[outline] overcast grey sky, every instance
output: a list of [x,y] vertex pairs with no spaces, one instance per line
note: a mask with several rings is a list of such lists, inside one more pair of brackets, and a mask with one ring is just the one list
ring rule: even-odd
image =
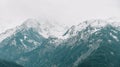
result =
[[0,28],[6,27],[5,28],[9,27],[13,27],[17,25],[22,23],[25,20],[29,18],[36,18],[49,19],[55,21],[59,21],[57,22],[63,23],[67,25],[69,25],[78,24],[80,21],[88,19],[101,18],[116,17],[120,17],[120,0],[0,0]]

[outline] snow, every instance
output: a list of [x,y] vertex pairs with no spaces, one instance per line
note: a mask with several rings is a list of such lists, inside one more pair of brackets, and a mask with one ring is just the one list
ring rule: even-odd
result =
[[[105,20],[100,20],[102,19],[98,20],[99,19],[95,20],[90,20],[82,22],[79,24],[75,26],[73,26],[69,29],[68,33],[63,37],[67,38],[68,37],[77,35],[79,31],[81,31],[87,28],[87,27],[91,27],[94,29],[90,31],[93,33],[103,28],[108,25],[110,25],[114,27],[120,27],[120,21],[118,20],[114,21],[116,20],[111,19],[107,20],[109,19]],[[115,32],[115,31],[114,30],[114,32]],[[71,35],[71,33],[72,33],[72,34]]]
[[24,27],[29,28],[33,27],[31,28],[39,28],[39,24],[40,25],[37,20],[33,19],[29,19],[25,21],[22,25]]
[[41,43],[35,41],[33,42],[36,47],[37,45]]
[[90,26],[91,24],[91,27],[102,27],[106,26],[107,22],[106,24],[106,21],[98,20],[94,20],[96,21],[91,22]]
[[16,30],[17,29],[10,29],[5,32],[0,34],[0,42],[1,42],[6,38],[12,36],[10,35],[14,35],[14,34]]
[[28,47],[24,44],[24,43],[22,39],[20,39],[21,42],[25,49],[26,48]]
[[[14,34],[17,29],[26,29],[33,28],[37,31],[38,31],[40,35],[41,35],[45,38],[49,38],[50,36],[55,37],[62,39],[66,39],[72,36],[73,36],[77,35],[79,31],[81,31],[85,29],[89,26],[93,28],[94,29],[89,31],[91,31],[91,34],[101,29],[102,28],[104,28],[107,24],[108,26],[108,24],[116,27],[120,27],[120,21],[115,19],[101,20],[90,20],[82,22],[80,22],[80,24],[72,26],[70,29],[64,25],[56,23],[55,23],[48,21],[44,21],[36,19],[29,19],[25,21],[21,26],[17,26],[16,28],[9,30],[4,33],[0,34],[0,42],[6,38]],[[68,29],[68,33],[64,36],[63,35]],[[116,40],[117,40],[117,37],[113,36]],[[24,40],[25,39],[28,37],[24,36]],[[115,30],[114,32],[116,33]]]
[[26,40],[30,43],[35,43],[32,45],[36,45],[40,44],[40,43],[34,40],[28,39],[30,40]]
[[120,40],[116,37],[118,36],[116,36],[111,33],[109,34],[117,41],[118,41]]
[[13,46],[16,46],[16,41],[15,39],[11,42],[13,43],[9,45]]
[[111,30],[115,33],[119,33],[117,31],[113,30]]
[[30,40],[26,40],[30,43],[34,42],[34,40],[32,40],[28,39]]
[[114,52],[111,51],[110,54],[113,55],[114,55]]
[[25,41],[27,38],[26,34],[24,37]]
[[110,43],[113,41],[109,40],[107,41]]
[[[56,46],[60,45],[58,44],[61,43],[62,40],[60,39],[64,39],[63,35],[64,33],[68,28],[66,26],[59,24],[46,21],[48,22],[44,21],[42,21],[34,19],[28,19],[28,20],[23,23],[23,24],[12,29],[8,30],[5,32],[1,34],[0,35],[0,42],[4,40],[4,39],[13,35],[20,31],[27,30],[31,28],[32,28],[36,31],[42,36],[45,38],[54,37],[59,39],[61,40],[55,40],[54,43],[57,43]],[[28,34],[24,35],[24,39],[20,39],[21,42],[25,49],[29,49],[28,48],[24,43],[23,40],[26,40],[27,39],[27,35]],[[28,40],[28,42],[35,44],[33,45],[35,46],[39,44],[41,44],[37,42],[32,40]],[[11,43],[14,45],[16,45],[16,42],[14,41]]]
[[44,21],[36,19],[28,19],[28,20],[24,22],[21,26],[21,28],[28,28],[26,29],[32,28],[36,29],[39,33],[41,35],[46,38],[51,37],[49,36],[53,36],[56,37],[61,38],[61,37],[66,30],[67,30],[66,26],[60,24],[47,21]]

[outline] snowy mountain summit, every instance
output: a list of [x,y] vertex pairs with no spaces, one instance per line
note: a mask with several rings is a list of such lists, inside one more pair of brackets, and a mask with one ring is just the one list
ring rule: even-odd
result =
[[10,36],[14,34],[18,31],[30,29],[31,28],[38,32],[39,32],[39,34],[46,38],[50,37],[54,37],[61,38],[64,33],[67,29],[67,27],[63,25],[57,23],[53,23],[48,21],[43,21],[35,19],[29,19],[25,21],[25,23],[24,21],[22,25],[15,27],[17,28],[10,29],[5,32],[1,33],[0,36],[1,37],[0,40],[1,41]]
[[120,20],[117,18],[118,19],[114,18],[109,18],[111,19],[103,20],[98,20],[100,19],[94,20],[89,20],[82,22],[81,23],[77,25],[73,25],[72,27],[68,29],[68,27],[64,25],[56,23],[55,23],[48,21],[44,21],[36,19],[29,19],[24,22],[23,23],[22,25],[15,27],[17,28],[10,29],[5,32],[1,33],[0,36],[1,37],[0,40],[1,41],[10,36],[14,34],[19,30],[28,29],[32,28],[37,31],[39,32],[39,34],[46,38],[50,37],[54,37],[61,38],[65,39],[75,35],[80,31],[81,31],[87,28],[88,27],[94,28],[90,31],[93,33],[101,29],[102,28],[103,28],[108,25],[110,25],[114,27],[120,27]]
[[33,28],[39,32],[41,36],[42,35],[46,38],[47,38],[51,36],[58,37],[58,38],[62,36],[63,34],[67,29],[66,30],[65,26],[62,25],[57,23],[53,23],[48,21],[42,21],[35,19],[29,19],[27,20],[20,26],[26,29],[29,28]]
[[[8,30],[4,33],[3,33],[0,35],[1,37],[0,41],[9,36],[13,34],[19,29],[19,30],[28,29],[32,28],[39,32],[39,34],[46,38],[50,37],[50,36],[54,37],[58,37],[58,38],[62,36],[63,34],[67,29],[66,27],[57,23],[52,23],[48,21],[43,21],[35,19],[30,19],[26,20],[22,25],[16,27],[16,28]],[[4,35],[6,36],[3,36]]]
[[89,20],[82,22],[79,24],[75,26],[76,25],[73,26],[69,29],[68,30],[65,34],[64,36],[67,37],[74,36],[78,34],[78,32],[79,32],[86,29],[87,28],[91,28],[90,32],[91,30],[91,33],[93,33],[109,25],[115,27],[120,27],[120,20],[117,18],[109,18],[111,19],[103,20],[99,19],[95,20]]
[[13,61],[25,67],[120,67],[119,60],[120,62],[120,21],[115,19],[100,20],[90,20],[82,22],[81,23],[77,25],[73,25],[72,27],[68,29],[64,26],[46,21],[43,21],[35,19],[28,19],[21,25],[7,31],[1,34],[0,35],[0,58]]

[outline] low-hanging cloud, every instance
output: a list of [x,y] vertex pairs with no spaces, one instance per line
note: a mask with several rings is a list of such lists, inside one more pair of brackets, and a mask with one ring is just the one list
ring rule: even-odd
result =
[[[16,25],[21,23],[28,18],[33,18],[31,17],[36,18],[36,17],[38,18],[51,19],[67,25],[71,25],[70,26],[74,24],[78,24],[79,22],[79,21],[88,19],[101,18],[116,17],[120,17],[119,10],[120,12],[120,1],[118,0],[0,0],[0,18],[6,20],[11,20],[11,21],[13,25],[10,26]],[[0,21],[0,25],[2,23],[4,25],[3,21],[1,23]]]

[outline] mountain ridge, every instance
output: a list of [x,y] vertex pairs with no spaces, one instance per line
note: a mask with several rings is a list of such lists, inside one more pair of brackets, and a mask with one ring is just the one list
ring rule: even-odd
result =
[[12,35],[13,35],[18,31],[31,28],[36,29],[34,30],[39,31],[39,34],[46,38],[48,38],[50,36],[61,38],[62,35],[64,31],[65,31],[67,30],[63,28],[65,27],[66,28],[68,27],[64,26],[58,24],[48,23],[48,21],[43,21],[41,24],[41,21],[36,19],[30,19],[26,20],[25,22],[22,22],[24,23],[19,26],[14,27],[16,28],[9,29],[2,33],[0,35],[1,39],[0,37],[0,42],[6,38]]
[[[105,20],[90,20],[92,21],[87,20],[89,21],[84,21],[84,22],[77,25],[75,25],[70,28],[65,32],[61,35],[63,35],[62,38],[51,36],[50,36],[47,38],[40,34],[38,30],[35,29],[34,26],[31,25],[33,28],[29,27],[27,28],[23,26],[21,30],[21,27],[19,31],[12,36],[8,37],[9,38],[2,40],[4,41],[0,43],[0,46],[2,45],[4,46],[0,47],[0,53],[1,54],[0,58],[3,58],[14,61],[15,62],[26,67],[40,67],[38,66],[45,67],[96,67],[97,63],[99,67],[119,67],[120,65],[115,61],[120,61],[119,55],[120,55],[119,48],[120,50],[119,42],[120,44],[120,29],[119,22],[112,22],[114,21],[109,22]],[[38,24],[36,22],[35,25],[36,28]],[[30,21],[26,23],[29,24],[29,23],[31,20]],[[11,56],[11,57],[9,56],[10,54]],[[111,59],[114,58],[116,59]],[[103,60],[106,59],[108,60]],[[98,63],[100,62],[101,64]]]

